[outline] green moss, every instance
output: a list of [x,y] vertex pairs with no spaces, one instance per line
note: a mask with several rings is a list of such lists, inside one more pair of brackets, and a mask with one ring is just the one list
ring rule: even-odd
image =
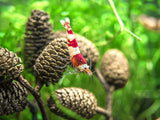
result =
[[[140,14],[147,13],[151,16],[154,10],[153,16],[157,15],[159,11],[155,4],[152,1],[150,4],[146,0],[140,1],[139,0],[131,1],[132,0],[126,1],[121,0],[117,1],[114,1],[118,12],[123,22],[125,27],[143,39],[143,43],[139,41],[134,37],[125,32],[120,33],[117,37],[108,44],[108,41],[120,30],[120,26],[117,19],[112,10],[109,4],[104,0],[96,1],[98,0],[71,0],[62,0],[37,1],[31,0],[26,1],[14,0],[3,0],[0,5],[0,46],[1,46],[18,53],[19,56],[23,58],[23,50],[25,25],[27,18],[31,14],[31,10],[34,8],[43,10],[49,13],[51,20],[50,20],[53,24],[53,29],[56,31],[60,30],[64,30],[59,21],[66,16],[70,17],[72,27],[74,32],[78,33],[84,36],[93,42],[98,48],[100,55],[100,60],[97,67],[99,67],[102,57],[106,50],[111,48],[115,48],[119,49],[124,53],[127,58],[129,62],[130,68],[130,76],[128,84],[122,89],[115,91],[113,97],[113,115],[115,119],[122,120],[131,120],[142,117],[148,120],[152,117],[157,118],[160,114],[158,111],[160,107],[159,101],[158,104],[158,108],[154,104],[147,109],[140,111],[139,105],[147,105],[147,103],[143,104],[142,101],[145,98],[149,98],[156,102],[156,99],[160,98],[159,92],[155,92],[160,89],[160,71],[159,73],[160,57],[159,51],[160,41],[159,43],[160,34],[159,33],[148,30],[138,22],[137,18]],[[55,86],[50,85],[47,89],[44,85],[41,92],[42,96],[46,104],[46,101],[54,89],[59,88],[72,86],[79,87],[87,89],[93,93],[98,100],[98,105],[105,108],[105,92],[102,86],[98,80],[94,75],[90,77],[82,73],[79,77],[77,74],[64,74],[64,77],[59,84],[58,82]],[[32,118],[28,108],[21,113],[19,117],[25,120]],[[25,69],[23,73],[27,79],[28,78],[29,82],[34,86],[35,82],[33,75],[29,74]],[[53,114],[47,109],[48,114],[50,119],[59,120],[63,120],[63,119]],[[5,119],[16,120],[16,114],[0,117],[1,120]],[[91,120],[105,120],[104,116],[98,114]],[[38,116],[39,120],[42,120],[41,115],[38,111]],[[150,108],[154,108],[155,115]]]

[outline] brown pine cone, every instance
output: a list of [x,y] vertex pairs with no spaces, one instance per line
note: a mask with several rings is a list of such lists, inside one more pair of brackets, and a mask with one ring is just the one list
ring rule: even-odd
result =
[[52,27],[51,23],[48,23],[49,17],[48,13],[43,12],[45,11],[37,10],[32,10],[31,16],[28,20],[26,24],[25,39],[24,55],[24,59],[25,67],[28,68],[33,69],[33,65],[35,64],[35,61],[42,51],[45,46],[52,40],[53,40],[53,36]]
[[67,39],[63,38],[57,38],[50,42],[44,49],[40,55],[37,59],[35,64],[34,66],[34,70],[37,81],[40,81],[42,83],[52,82],[53,84],[59,81],[59,80],[62,76],[64,71],[65,71],[67,67],[66,65],[68,64],[67,59],[70,61],[69,58],[68,47],[67,43]]
[[111,49],[107,51],[103,57],[101,64],[101,68],[100,69],[102,74],[105,79],[110,85],[114,85],[116,89],[119,88],[120,88],[124,87],[128,80],[129,76],[129,67],[128,62],[124,55],[123,54],[123,53],[116,49]]
[[[78,34],[75,34],[76,39],[78,43],[79,48],[81,52],[81,53],[86,60],[86,61],[90,67],[91,64],[91,69],[93,70],[96,64],[99,60],[99,54],[98,50],[94,44],[90,41],[84,37]],[[59,32],[55,32],[54,37],[55,38],[63,38],[61,37],[67,38],[67,32],[63,31],[57,31]]]
[[11,114],[15,112],[19,112],[23,110],[26,107],[27,103],[26,98],[27,100],[27,93],[26,89],[17,82],[11,82],[13,83],[8,83],[4,85],[4,84],[0,86],[0,115],[7,115]]
[[12,80],[16,80],[20,75],[23,70],[23,65],[20,63],[22,62],[20,58],[14,53],[13,52],[8,50],[8,49],[0,47],[0,84],[3,83],[7,82],[11,82]]
[[[94,95],[87,90],[80,88],[70,87],[72,88],[65,88],[59,89],[55,91],[57,97],[59,101],[63,106],[68,108],[70,109],[79,115],[83,117],[88,119],[93,117],[96,113],[97,101]],[[48,100],[48,106],[52,112],[63,117],[66,117],[66,115],[59,110],[61,109],[58,109],[52,97],[51,96]]]

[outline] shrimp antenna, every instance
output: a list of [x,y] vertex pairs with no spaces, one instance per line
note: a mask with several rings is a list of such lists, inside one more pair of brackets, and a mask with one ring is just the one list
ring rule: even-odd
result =
[[69,24],[70,24],[70,20],[67,16],[64,21],[62,18],[60,21],[60,22],[62,25]]

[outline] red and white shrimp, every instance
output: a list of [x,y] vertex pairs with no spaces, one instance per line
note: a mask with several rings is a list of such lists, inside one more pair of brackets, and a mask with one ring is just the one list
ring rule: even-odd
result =
[[65,18],[65,20],[60,20],[61,24],[65,27],[68,33],[67,39],[68,41],[68,46],[70,58],[72,62],[72,63],[80,72],[84,72],[88,74],[90,77],[92,74],[91,70],[90,70],[88,65],[87,65],[86,61],[80,52],[78,45],[78,44],[71,28],[70,24],[70,20],[69,18]]

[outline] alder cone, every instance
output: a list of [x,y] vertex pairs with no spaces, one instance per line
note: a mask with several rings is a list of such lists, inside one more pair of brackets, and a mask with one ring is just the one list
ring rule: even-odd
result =
[[[81,53],[85,59],[89,66],[91,66],[91,68],[93,71],[96,64],[99,60],[99,54],[98,50],[94,44],[90,41],[84,37],[78,34],[74,34],[78,43],[79,48],[81,52]],[[59,32],[55,32],[54,37],[55,38],[63,38],[61,37],[67,38],[67,32],[63,31],[57,31]]]
[[153,17],[146,15],[142,14],[139,18],[139,22],[147,28],[154,31],[160,32],[160,18]]
[[125,57],[122,52],[116,49],[110,49],[112,50],[108,50],[103,57],[101,64],[101,69],[100,67],[101,72],[105,79],[110,85],[114,85],[116,89],[119,88],[120,88],[124,87],[128,80],[129,76],[129,67],[127,59]]
[[69,57],[67,41],[67,39],[63,38],[57,38],[50,42],[44,49],[40,55],[37,59],[36,62],[34,66],[34,70],[37,81],[38,82],[45,83],[52,82],[53,84],[59,81],[59,80],[62,76],[64,71],[65,71],[67,67],[66,65],[69,64],[67,60],[70,60]]
[[16,80],[20,75],[23,70],[23,65],[20,63],[22,62],[20,58],[14,53],[13,52],[8,50],[8,49],[0,47],[0,84],[8,82],[11,82],[12,80]]
[[25,68],[29,68],[33,69],[33,65],[35,64],[35,61],[42,51],[45,46],[52,40],[53,40],[53,36],[52,27],[51,23],[48,23],[49,17],[48,13],[43,12],[45,11],[37,10],[32,10],[31,16],[28,20],[26,24],[25,39],[24,54],[24,58]]
[[11,82],[13,83],[8,83],[4,85],[1,85],[0,88],[0,115],[7,115],[11,114],[15,112],[19,112],[23,110],[26,107],[27,103],[27,93],[26,89],[17,82]]
[[[65,107],[72,110],[73,111],[79,115],[83,117],[88,119],[93,117],[96,113],[97,101],[94,95],[87,90],[80,88],[70,87],[72,88],[64,88],[56,90],[55,93],[60,103]],[[51,96],[48,100],[48,106],[52,112],[63,117],[68,117],[63,113],[61,112],[59,108],[58,109],[52,97]]]

